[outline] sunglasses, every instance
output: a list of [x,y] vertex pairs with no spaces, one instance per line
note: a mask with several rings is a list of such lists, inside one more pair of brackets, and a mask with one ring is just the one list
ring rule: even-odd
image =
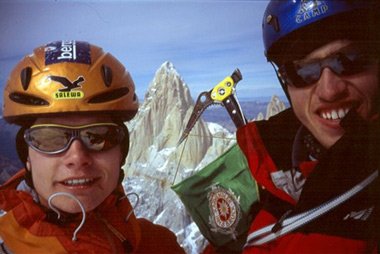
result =
[[299,88],[310,86],[318,81],[324,68],[328,68],[338,75],[347,76],[357,74],[369,69],[374,64],[378,61],[373,57],[353,50],[346,52],[342,51],[323,59],[311,61],[299,60],[301,61],[291,61],[282,65],[276,70],[279,77],[281,79],[288,85]]
[[105,151],[121,144],[125,137],[124,129],[119,125],[112,123],[95,123],[97,124],[92,124],[80,126],[70,126],[55,124],[42,124],[34,125],[25,131],[24,138],[27,144],[33,149],[39,152],[50,155],[62,153],[67,150],[75,139],[79,139],[86,148],[91,151],[97,151],[95,152]]

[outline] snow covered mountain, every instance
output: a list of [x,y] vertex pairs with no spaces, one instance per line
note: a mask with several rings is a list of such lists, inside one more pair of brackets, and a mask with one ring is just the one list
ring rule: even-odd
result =
[[[192,112],[194,103],[187,86],[174,67],[172,63],[166,61],[157,71],[150,85],[137,115],[133,120],[127,124],[130,131],[130,153],[124,166],[127,178],[123,183],[127,192],[139,194],[140,200],[134,211],[138,217],[144,217],[156,223],[166,226],[176,233],[178,240],[189,253],[199,253],[204,246],[205,241],[187,213],[181,201],[169,187],[174,183],[179,182],[209,163],[217,157],[234,142],[232,134],[220,126],[213,123],[207,124],[201,118],[192,130],[187,140],[183,142],[180,146],[176,146],[184,127]],[[131,202],[134,198],[131,194]]]

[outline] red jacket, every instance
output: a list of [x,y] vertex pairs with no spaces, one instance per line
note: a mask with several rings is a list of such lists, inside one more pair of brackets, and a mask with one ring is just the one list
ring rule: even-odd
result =
[[[273,177],[280,171],[285,172],[293,167],[290,160],[294,154],[294,141],[299,124],[289,109],[267,121],[251,123],[238,130],[237,137],[239,145],[247,158],[252,175],[263,189],[266,194],[263,201],[263,207],[251,224],[250,233],[269,225],[277,223],[288,210],[292,216],[315,208],[350,189],[373,172],[379,169],[378,148],[372,147],[363,134],[369,130],[347,129],[346,136],[339,141],[330,149],[323,154],[317,162],[305,161],[299,164],[299,171],[305,181],[301,186],[302,191],[297,198],[289,194],[285,187],[278,187]],[[345,253],[377,253],[380,230],[379,217],[379,182],[377,178],[373,183],[350,199],[336,208],[301,227],[270,242],[257,246],[244,248],[243,253]],[[377,138],[371,142],[378,145],[379,138],[377,129]]]
[[167,229],[143,219],[137,219],[133,214],[126,222],[125,217],[132,209],[128,199],[120,199],[121,194],[113,193],[97,208],[86,215],[86,221],[78,233],[76,242],[72,240],[73,233],[81,221],[82,215],[68,215],[59,221],[54,212],[50,211],[34,202],[30,193],[16,190],[16,188],[23,179],[23,170],[0,188],[0,209],[7,213],[0,215],[0,235],[6,248],[12,253],[184,253],[183,249],[178,245],[175,235]]
[[[292,159],[303,153],[295,153],[295,146],[295,138],[301,126],[291,110],[287,110],[266,121],[252,122],[237,130],[237,139],[240,147],[247,159],[251,173],[261,188],[260,210],[256,213],[249,230],[249,234],[270,225],[278,223],[284,216],[291,217],[311,210],[351,189],[374,172],[379,170],[380,129],[378,125],[370,128],[361,122],[357,125],[347,126],[346,133],[333,147],[322,153],[317,162],[308,160],[300,160],[296,171],[288,171],[295,167]],[[355,253],[377,253],[380,236],[380,182],[378,176],[373,182],[350,199],[316,219],[296,229],[269,242],[260,245],[243,248],[242,253],[246,254],[261,253],[340,253],[344,254]],[[217,250],[209,245],[204,254],[227,253],[223,247]],[[268,228],[273,230],[273,225]]]

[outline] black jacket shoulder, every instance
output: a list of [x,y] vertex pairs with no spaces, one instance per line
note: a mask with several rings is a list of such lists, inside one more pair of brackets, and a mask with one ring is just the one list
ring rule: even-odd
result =
[[260,121],[255,122],[258,128],[261,137],[263,141],[268,152],[278,167],[282,169],[288,169],[291,167],[292,149],[294,138],[298,130],[301,125],[299,121],[294,114],[293,110],[289,108],[266,120]]

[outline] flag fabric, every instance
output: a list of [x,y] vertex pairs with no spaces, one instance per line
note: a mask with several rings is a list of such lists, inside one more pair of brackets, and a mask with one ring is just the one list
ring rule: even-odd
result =
[[237,144],[235,144],[218,158],[190,177],[171,187],[178,195],[205,238],[215,247],[223,247],[223,250],[239,251],[245,243],[247,233],[253,217],[252,209],[259,201],[258,187],[250,172],[247,160]]

